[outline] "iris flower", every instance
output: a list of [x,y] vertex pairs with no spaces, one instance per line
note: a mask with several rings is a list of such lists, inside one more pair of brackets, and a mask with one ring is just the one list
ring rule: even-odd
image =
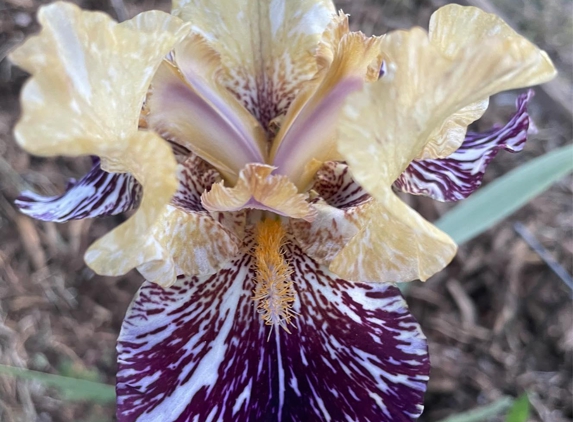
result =
[[426,340],[394,283],[428,278],[448,264],[457,250],[453,241],[397,198],[397,189],[449,201],[463,199],[480,185],[486,165],[500,149],[521,150],[530,124],[526,109],[531,93],[520,96],[515,116],[505,126],[466,135],[467,126],[484,114],[490,96],[500,91],[542,83],[554,77],[555,70],[548,56],[512,30],[497,17],[475,8],[449,5],[433,13],[428,32],[419,28],[373,37],[349,30],[348,18],[328,0],[175,0],[172,14],[151,10],[119,24],[103,13],[83,11],[69,3],[55,3],[41,8],[38,16],[43,29],[11,54],[11,59],[32,75],[22,91],[22,116],[14,131],[18,143],[33,155],[94,156],[94,168],[59,197],[45,197],[27,191],[16,201],[24,213],[39,219],[59,222],[137,210],[127,221],[94,243],[85,254],[86,264],[99,274],[119,276],[136,267],[146,279],[129,308],[118,340],[117,413],[119,421],[403,421],[420,416],[430,367]]

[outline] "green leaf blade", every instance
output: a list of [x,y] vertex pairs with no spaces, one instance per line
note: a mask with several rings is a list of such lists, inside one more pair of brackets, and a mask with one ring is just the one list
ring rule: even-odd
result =
[[530,405],[529,400],[527,394],[523,394],[516,400],[508,413],[506,418],[506,422],[526,422],[529,420],[530,412]]
[[488,419],[501,414],[511,407],[514,401],[511,397],[503,397],[498,400],[488,405],[470,410],[470,411],[453,415],[439,422],[482,422],[488,420]]
[[115,389],[113,386],[96,382],[45,373],[4,365],[0,365],[0,374],[12,376],[24,379],[38,381],[48,386],[56,388],[61,391],[64,399],[71,400],[86,400],[91,402],[103,404],[115,401]]
[[552,184],[573,171],[573,144],[548,153],[536,158],[504,175],[478,191],[470,197],[440,218],[435,224],[447,233],[459,244],[463,244],[482,233],[520,208],[536,196],[548,189]]

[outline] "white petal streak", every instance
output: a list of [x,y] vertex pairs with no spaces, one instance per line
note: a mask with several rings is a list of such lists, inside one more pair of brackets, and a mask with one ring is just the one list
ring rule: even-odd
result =
[[[269,385],[276,360],[273,350],[265,348],[268,331],[262,324],[251,299],[254,286],[250,255],[244,255],[210,277],[179,278],[176,284],[167,290],[148,282],[143,286],[129,311],[121,332],[118,345],[120,370],[118,374],[118,420],[123,421],[161,421],[190,420],[198,415],[200,420],[229,420],[233,414],[233,420],[249,420],[248,416],[272,411],[268,405],[276,389]],[[161,378],[153,380],[144,375],[162,371]],[[268,400],[262,400],[260,389]],[[253,397],[258,395],[256,403],[252,403]],[[254,354],[257,359],[247,359]],[[262,370],[257,369],[262,360]]]
[[367,284],[350,282],[339,279],[304,254],[291,242],[285,245],[285,258],[294,269],[292,276],[297,295],[294,309],[298,314],[290,334],[275,328],[271,335],[258,314],[252,298],[255,285],[254,261],[248,253],[211,277],[180,278],[174,286],[164,289],[150,283],[143,286],[128,313],[119,338],[118,407],[118,422],[217,420],[239,422],[262,421],[408,421],[420,414],[429,368],[426,343],[418,325],[409,313],[398,289],[388,284]]
[[[291,254],[291,264],[294,268],[294,281],[299,299],[293,309],[300,314],[295,323],[298,328],[293,336],[283,336],[284,350],[296,351],[285,356],[290,373],[286,397],[288,403],[283,414],[284,420],[297,420],[298,415],[306,414],[310,420],[394,420],[408,420],[421,413],[423,394],[428,377],[429,365],[425,338],[416,322],[411,316],[403,299],[396,288],[388,284],[366,284],[341,280],[305,255],[295,246],[288,250]],[[292,400],[305,409],[293,411]],[[302,390],[304,399],[298,399]]]

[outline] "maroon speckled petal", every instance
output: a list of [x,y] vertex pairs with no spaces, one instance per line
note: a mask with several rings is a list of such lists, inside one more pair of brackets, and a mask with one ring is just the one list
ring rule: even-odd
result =
[[189,213],[206,211],[201,202],[201,195],[215,183],[221,180],[218,172],[206,162],[193,153],[189,152],[188,156],[177,168],[178,188],[171,200],[171,204]]
[[517,111],[510,121],[503,127],[493,129],[484,133],[478,133],[468,132],[464,142],[456,152],[443,159],[414,160],[394,184],[396,188],[412,194],[429,196],[440,201],[456,201],[466,198],[480,186],[487,166],[501,149],[511,152],[518,152],[523,149],[531,123],[527,110],[527,104],[534,94],[531,90],[527,93],[520,95],[517,100]]
[[362,204],[371,198],[369,194],[357,183],[352,179],[347,163],[331,161],[324,163],[315,176],[315,182],[312,188],[323,199],[330,205],[340,209],[348,209]]
[[59,196],[47,197],[28,191],[23,192],[15,202],[21,212],[34,218],[45,221],[63,222],[100,216],[115,215],[129,210],[136,207],[141,196],[141,186],[131,174],[121,173],[109,173],[101,169],[100,160],[96,156],[92,169],[79,181],[70,183],[65,193]]
[[118,342],[119,370],[117,375],[118,421],[285,421],[410,421],[420,414],[429,371],[426,340],[396,287],[386,284],[365,284],[340,280],[289,244],[284,255],[294,270],[293,281],[298,295],[293,310],[299,313],[289,334],[281,329],[273,329],[269,337],[269,327],[262,323],[252,299],[254,285],[251,255],[246,254],[211,277],[180,278],[174,286],[164,289],[148,282],[143,285],[126,316]]

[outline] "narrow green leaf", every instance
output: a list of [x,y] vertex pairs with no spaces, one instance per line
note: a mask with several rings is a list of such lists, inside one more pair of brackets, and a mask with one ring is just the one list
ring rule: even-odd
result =
[[511,397],[503,397],[498,400],[486,406],[476,408],[470,411],[451,416],[439,422],[481,422],[485,421],[489,418],[496,416],[504,412],[511,407],[514,401]]
[[459,244],[466,242],[477,236],[511,214],[548,188],[555,182],[569,173],[573,170],[573,144],[553,151],[536,158],[504,175],[478,191],[440,218],[435,224],[447,233]]
[[78,379],[101,383],[102,378],[99,372],[95,369],[90,369],[85,367],[81,364],[75,362],[70,359],[64,359],[58,367],[58,375],[68,378]]
[[[573,144],[553,151],[536,158],[504,175],[478,191],[445,214],[434,224],[451,236],[456,243],[463,244],[482,233],[523,206],[532,199],[547,189],[555,182],[569,173],[573,170]],[[411,283],[397,283],[403,294],[407,293]]]
[[49,374],[31,370],[3,365],[0,365],[0,374],[3,374],[20,378],[25,379],[38,381],[48,386],[54,387],[60,390],[64,399],[71,400],[85,400],[97,403],[106,403],[115,401],[115,391],[114,387],[106,384]]
[[506,422],[527,422],[529,418],[530,412],[530,405],[529,400],[527,394],[523,394],[516,400],[508,413],[506,418]]

